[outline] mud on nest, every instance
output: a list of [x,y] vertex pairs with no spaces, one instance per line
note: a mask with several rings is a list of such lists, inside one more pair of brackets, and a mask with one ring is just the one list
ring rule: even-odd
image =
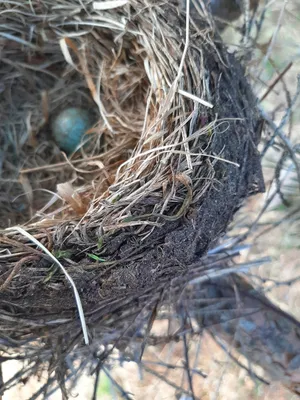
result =
[[[188,23],[180,5],[174,1],[167,4],[131,0],[116,8],[103,10],[100,2],[83,2],[63,1],[56,5],[45,0],[22,3],[6,1],[1,7],[5,30],[1,32],[2,67],[0,71],[3,84],[1,133],[2,149],[1,217],[6,226],[22,222],[24,230],[46,247],[63,265],[73,279],[82,303],[92,349],[118,341],[118,347],[124,346],[149,320],[149,314],[168,301],[174,302],[185,283],[198,276],[207,274],[212,269],[200,260],[226,231],[234,213],[248,195],[264,190],[257,147],[259,139],[259,123],[255,100],[240,64],[223,46],[206,12]],[[1,335],[1,347],[11,353],[23,353],[32,360],[43,351],[43,361],[54,365],[63,359],[57,353],[67,354],[83,344],[81,328],[73,293],[59,267],[27,237],[14,230],[2,231],[0,265]],[[83,105],[93,110],[98,121],[86,137],[90,144],[69,157],[62,154],[51,140],[49,121],[55,111],[67,105]],[[207,21],[199,29],[199,18]],[[57,183],[59,196],[55,194]]]

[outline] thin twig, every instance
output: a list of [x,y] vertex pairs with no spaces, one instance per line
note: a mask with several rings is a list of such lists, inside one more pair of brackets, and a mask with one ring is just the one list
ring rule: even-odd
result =
[[117,382],[111,375],[105,366],[104,368],[103,366],[103,371],[109,379],[113,385],[117,388],[118,392],[121,394],[122,398],[126,399],[127,400],[132,400],[131,394],[130,396],[126,391],[125,393],[125,391]]
[[261,102],[266,99],[268,95],[272,92],[274,88],[277,84],[278,82],[282,80],[283,77],[288,71],[292,66],[293,64],[293,62],[290,62],[284,69],[276,78],[271,84],[267,90],[264,94],[260,99],[259,102]]
[[95,372],[95,381],[94,385],[93,394],[92,400],[97,400],[97,394],[99,385],[101,369],[103,364],[103,363],[102,359],[101,361],[98,361],[97,366]]
[[209,333],[210,335],[218,345],[239,367],[246,371],[249,375],[249,376],[253,377],[263,383],[267,385],[270,385],[270,383],[261,377],[256,374],[253,370],[250,370],[242,363],[235,357],[233,355],[230,350],[227,349],[225,345],[223,345],[219,339],[209,330]]
[[183,340],[185,359],[185,367],[188,379],[189,386],[192,397],[193,400],[195,399],[195,395],[193,386],[193,382],[190,368],[189,353],[189,352],[186,335],[185,333],[183,336]]
[[[190,396],[192,395],[191,392],[176,384],[168,379],[163,375],[162,375],[157,372],[146,366],[144,366],[145,371],[158,378],[162,381],[164,382],[178,391],[187,395]],[[198,397],[194,397],[194,400],[200,400],[200,398]]]

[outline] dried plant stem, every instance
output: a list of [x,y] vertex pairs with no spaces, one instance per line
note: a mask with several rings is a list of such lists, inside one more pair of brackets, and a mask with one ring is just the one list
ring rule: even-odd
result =
[[89,341],[88,333],[84,315],[83,308],[81,302],[80,297],[75,284],[73,280],[69,274],[64,267],[50,251],[40,242],[24,229],[18,226],[14,227],[5,229],[8,231],[20,232],[19,233],[27,238],[36,245],[61,269],[70,283],[73,289],[80,318],[85,344],[88,345]]

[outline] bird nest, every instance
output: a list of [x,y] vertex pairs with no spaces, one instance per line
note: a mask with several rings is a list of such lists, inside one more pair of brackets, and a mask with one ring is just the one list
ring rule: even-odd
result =
[[[1,211],[0,264],[1,348],[9,357],[30,360],[23,372],[24,377],[37,372],[41,365],[46,365],[52,380],[54,369],[60,385],[70,371],[65,359],[72,353],[93,354],[103,361],[112,351],[111,345],[124,351],[132,341],[144,344],[158,341],[150,334],[152,321],[170,305],[175,304],[187,283],[208,280],[211,273],[218,274],[214,263],[204,257],[226,231],[235,212],[247,196],[264,190],[257,147],[260,137],[256,100],[247,82],[241,65],[224,47],[206,10],[199,8],[196,24],[175,0],[167,3],[130,0],[106,2],[44,1],[35,0],[27,3],[6,1],[1,5],[2,27],[0,43],[2,56],[1,75]],[[51,121],[59,110],[69,106],[84,107],[92,111],[96,121],[73,154],[62,153],[52,139]],[[226,275],[226,267],[218,271]]]

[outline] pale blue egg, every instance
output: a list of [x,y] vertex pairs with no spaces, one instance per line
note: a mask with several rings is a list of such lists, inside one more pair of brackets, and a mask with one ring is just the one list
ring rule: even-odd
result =
[[87,130],[91,128],[93,124],[93,120],[91,114],[88,110],[82,108],[76,107],[71,107],[63,110],[52,120],[51,127],[54,139],[57,144],[59,148],[67,153],[72,153],[80,143],[83,136]]

